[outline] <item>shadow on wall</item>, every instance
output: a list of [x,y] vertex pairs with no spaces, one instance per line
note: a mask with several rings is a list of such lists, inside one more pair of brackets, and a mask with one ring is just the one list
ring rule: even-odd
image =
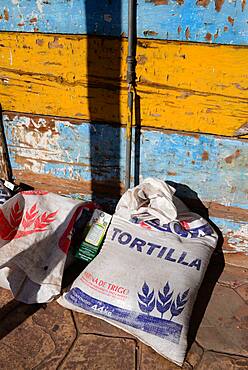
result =
[[[121,121],[120,112],[120,86],[121,64],[121,36],[113,38],[102,36],[100,37],[88,36],[87,41],[88,99],[89,112],[91,125],[90,132],[90,150],[91,184],[92,198],[96,201],[105,195],[119,199],[121,193],[120,164],[120,130],[119,125]],[[87,34],[101,33],[102,34],[108,34],[111,28],[111,34],[121,35],[121,0],[102,2],[102,5],[91,0],[85,0]],[[99,122],[104,122],[107,124],[99,124]]]
[[[120,36],[116,38],[100,36],[96,37],[88,35],[87,42],[88,95],[87,95],[91,125],[90,134],[90,148],[91,186],[93,200],[107,196],[119,199],[121,191],[120,166],[120,86],[121,64],[121,0],[102,2],[102,5],[90,0],[85,0],[87,35],[96,33],[109,34],[109,28],[113,28],[111,33]],[[46,305],[35,304],[29,305],[12,300],[0,309],[0,316],[3,321],[0,330],[0,339],[6,336],[23,322],[30,316]],[[82,270],[84,266],[80,263],[76,264],[63,274],[63,287],[68,286],[77,276]],[[97,28],[101,28],[101,33]],[[10,311],[14,314],[9,315]]]

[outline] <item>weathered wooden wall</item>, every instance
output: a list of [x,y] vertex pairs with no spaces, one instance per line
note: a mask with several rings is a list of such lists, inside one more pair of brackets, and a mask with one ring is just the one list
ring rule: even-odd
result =
[[[214,43],[244,45],[248,43],[247,6],[247,0],[140,0],[137,9],[137,32],[139,37],[152,38],[166,40],[173,40],[201,42],[210,42]],[[71,34],[88,34],[114,36],[127,35],[127,18],[128,0],[117,0],[113,1],[105,0],[98,1],[86,0],[58,0],[54,1],[32,0],[1,0],[0,9],[0,29],[5,31],[54,33]]]
[[[0,84],[0,101],[5,112],[4,119],[14,172],[17,179],[39,187],[70,194],[98,195],[105,198],[118,198],[123,190],[125,146],[124,127],[127,121],[126,57],[127,53],[127,0],[93,2],[89,0],[60,0],[55,2],[2,0],[0,6]],[[212,219],[224,234],[227,257],[240,264],[238,252],[243,253],[248,251],[248,201],[247,175],[248,159],[248,86],[247,82],[248,38],[248,7],[245,1],[208,1],[141,0],[138,5],[137,90],[140,101],[139,122],[141,126],[141,135],[134,158],[141,178],[152,176],[186,185],[194,191],[185,188],[188,197],[194,198],[196,192],[208,209]]]
[[[5,33],[1,35],[0,52],[2,56],[0,80],[2,84],[0,94],[2,104],[9,110],[92,120],[125,124],[127,120],[127,91],[125,79],[126,70],[127,40],[106,39],[93,37],[89,39],[85,36],[70,36]],[[197,132],[204,132],[231,136],[241,132],[248,122],[247,105],[248,101],[247,72],[248,48],[233,46],[215,46],[147,40],[139,40],[137,54],[137,90],[141,100],[141,126],[164,128]],[[84,99],[88,96],[89,80],[91,93],[89,99]]]
[[[124,153],[125,141],[125,128],[114,127],[104,124],[89,124],[79,120],[69,120],[40,116],[5,113],[4,119],[8,141],[11,150],[12,160],[15,169],[25,172],[22,176],[28,171],[38,174],[46,174],[63,179],[79,181],[76,189],[78,193],[83,182],[89,186],[92,178],[90,151],[92,143],[92,130],[95,135],[94,145],[102,147],[98,149],[100,156],[103,152],[106,156],[95,158],[98,167],[94,174],[100,183],[104,183],[107,179],[112,181],[114,176],[110,170],[120,155],[120,182],[124,182],[125,157]],[[247,171],[248,157],[246,149],[248,140],[242,140],[234,138],[225,138],[212,135],[185,133],[183,136],[180,132],[164,130],[143,129],[141,133],[140,148],[140,173],[143,178],[150,176],[160,177],[178,182],[191,184],[192,189],[196,190],[201,198],[207,201],[220,203],[224,206],[247,208]],[[120,150],[117,143],[115,148],[110,146],[110,141],[114,142],[120,131]],[[97,153],[97,147],[93,150]]]
[[[81,195],[90,194],[93,180],[98,193],[101,197],[112,198],[118,197],[118,181],[124,184],[125,158],[125,128],[116,127],[105,124],[89,124],[79,120],[68,120],[44,116],[24,115],[6,112],[4,119],[14,172],[19,181],[65,194],[72,193]],[[211,219],[224,231],[225,239],[225,249],[229,251],[244,252],[247,248],[245,236],[247,232],[248,219],[247,202],[247,171],[248,157],[247,148],[248,140],[203,134],[183,133],[165,130],[142,129],[140,144],[140,179],[152,176],[185,185],[185,196],[194,200],[197,196],[203,201],[209,212]],[[95,155],[95,159],[91,159],[91,152]],[[91,138],[94,131],[94,139]],[[116,140],[118,136],[120,141]]]

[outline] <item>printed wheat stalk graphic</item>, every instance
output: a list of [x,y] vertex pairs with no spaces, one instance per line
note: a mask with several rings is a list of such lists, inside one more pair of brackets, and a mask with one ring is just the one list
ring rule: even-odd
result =
[[150,293],[149,288],[149,287],[145,281],[142,288],[142,291],[143,295],[139,293],[138,292],[138,296],[140,300],[143,303],[138,302],[140,310],[148,315],[152,312],[155,306],[154,290],[153,289]]
[[173,291],[170,292],[170,288],[169,283],[168,281],[164,286],[162,294],[159,290],[158,293],[159,299],[157,299],[156,305],[157,309],[161,314],[161,318],[163,318],[164,313],[169,310],[171,306],[172,300]]
[[187,302],[187,298],[189,291],[189,289],[188,288],[180,297],[180,292],[177,296],[176,300],[173,300],[170,310],[171,314],[171,316],[170,320],[172,320],[174,316],[177,316],[182,313]]
[[176,316],[180,315],[183,311],[188,300],[188,294],[190,289],[188,289],[181,294],[179,293],[176,299],[173,299],[173,290],[171,290],[168,280],[165,285],[162,290],[163,291],[158,290],[158,296],[157,300],[154,296],[154,288],[151,292],[147,283],[145,281],[142,287],[142,294],[139,292],[137,293],[139,298],[138,303],[140,310],[145,313],[149,316],[154,309],[156,304],[157,311],[161,314],[161,320],[166,312],[170,310],[171,316],[170,321]]

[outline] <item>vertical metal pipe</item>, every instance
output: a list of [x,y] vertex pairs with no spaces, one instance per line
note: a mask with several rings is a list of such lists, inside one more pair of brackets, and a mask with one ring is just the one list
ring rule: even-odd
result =
[[136,77],[135,73],[136,61],[135,57],[136,55],[136,0],[129,0],[128,5],[128,46],[127,67],[127,80],[128,84],[134,85]]
[[5,180],[7,180],[11,182],[13,181],[13,176],[11,164],[9,155],[7,142],[6,139],[3,121],[3,118],[2,107],[0,103],[0,144],[2,147],[1,151],[2,159],[1,157],[2,172]]
[[132,141],[132,130],[133,110],[133,91],[131,91],[131,85],[129,85],[128,92],[128,120],[126,128],[126,159],[125,180],[125,190],[128,190],[130,187],[131,167],[131,163]]
[[136,0],[128,0],[128,44],[127,69],[128,95],[128,120],[126,130],[126,158],[125,181],[125,189],[127,190],[130,186],[131,168],[132,134],[133,109],[133,105],[135,86],[136,75],[135,73],[136,61],[135,56],[136,58]]

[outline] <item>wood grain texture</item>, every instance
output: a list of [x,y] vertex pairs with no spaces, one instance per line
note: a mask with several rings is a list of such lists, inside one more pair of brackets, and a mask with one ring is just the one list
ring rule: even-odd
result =
[[[244,45],[248,43],[247,4],[246,0],[232,1],[217,0],[213,1],[207,0],[188,1],[180,0],[142,0],[137,3],[137,32],[139,37],[172,40]],[[86,0],[76,0],[72,1],[64,0],[49,1],[11,0],[1,0],[0,9],[0,30],[6,31],[75,34],[82,34],[116,36],[127,35],[128,27],[128,0],[117,0],[113,1],[105,0],[98,1]]]
[[[92,124],[79,120],[69,120],[43,116],[25,115],[8,112],[4,116],[4,121],[10,152],[14,175],[17,183],[22,182],[38,188],[72,196],[81,196],[84,200],[94,199],[108,206],[113,206],[124,191],[125,161],[125,128],[105,124]],[[189,206],[197,211],[209,213],[211,219],[219,228],[222,232],[225,240],[224,249],[228,252],[238,252],[247,253],[248,239],[247,223],[248,219],[248,200],[247,177],[248,149],[247,140],[206,135],[159,130],[142,129],[141,134],[138,160],[140,180],[149,177],[156,177],[170,182],[177,190],[177,194],[186,199]]]
[[[78,118],[86,120],[127,124],[127,91],[125,79],[126,69],[127,43],[124,39],[110,39],[95,37],[2,33],[0,45],[0,96],[3,108],[7,110],[65,117]],[[137,54],[137,90],[141,100],[141,126],[207,133],[230,136],[247,133],[248,112],[247,105],[248,100],[247,71],[248,47],[216,46],[149,40],[139,40]]]
[[[53,183],[53,179],[57,178],[57,186],[60,180],[72,181],[73,187],[78,183],[76,193],[82,186],[82,192],[90,193],[91,181],[100,184],[97,191],[101,192],[101,183],[107,185],[102,188],[102,193],[107,193],[111,187],[111,194],[119,192],[113,190],[120,183],[122,193],[125,174],[125,128],[105,124],[92,124],[79,120],[70,120],[51,117],[17,114],[9,112],[4,115],[4,123],[11,157],[12,169],[33,174],[33,182],[36,176],[41,175],[49,182]],[[248,157],[248,141],[243,139],[225,138],[211,135],[186,133],[165,130],[143,129],[141,133],[138,152],[140,178],[155,177],[187,185],[180,190],[190,198],[195,198],[196,194],[190,191],[187,186],[193,189],[205,203],[215,203],[215,213],[219,218],[224,211],[221,207],[225,205],[225,211],[234,218],[241,221],[246,219],[244,213],[247,213],[248,197],[248,173],[247,169]],[[240,219],[236,215],[235,207],[244,210]],[[228,207],[232,208],[229,212]]]

